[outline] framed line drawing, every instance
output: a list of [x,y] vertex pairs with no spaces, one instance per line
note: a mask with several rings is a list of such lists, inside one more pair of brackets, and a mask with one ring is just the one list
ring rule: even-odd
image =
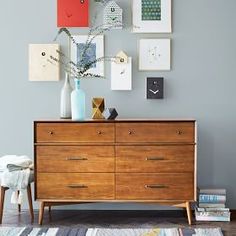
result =
[[140,39],[139,46],[139,70],[142,71],[169,71],[171,68],[171,40],[169,39]]
[[[92,62],[99,58],[105,57],[104,56],[104,35],[99,35],[94,38],[94,34],[89,37],[88,35],[72,35],[72,36],[77,44],[70,42],[70,49],[71,61],[72,61],[77,64],[81,63],[81,57],[83,54],[83,63],[87,64]],[[89,70],[86,72],[102,76],[104,76],[104,60],[103,60],[93,64]],[[90,40],[92,39],[91,43],[87,44],[88,40]],[[84,54],[84,49],[87,47],[87,48]]]
[[132,8],[133,28],[133,32],[136,33],[171,33],[172,31],[172,12],[171,1],[173,0],[132,0]]

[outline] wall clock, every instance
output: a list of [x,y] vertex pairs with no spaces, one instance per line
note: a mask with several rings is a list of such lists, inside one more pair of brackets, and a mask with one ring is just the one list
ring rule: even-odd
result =
[[144,71],[167,71],[171,69],[171,41],[172,40],[163,38],[159,39],[152,38],[150,39],[140,39],[139,44],[139,70]]
[[164,78],[156,77],[151,77],[147,78],[147,89],[146,93],[147,95],[147,99],[163,99],[164,97]]
[[111,90],[132,90],[132,57],[129,57],[125,52],[121,51],[116,55],[116,60],[111,62]]
[[113,26],[112,28],[115,29],[122,29],[123,11],[115,1],[111,1],[107,3],[104,9],[104,26],[105,28]]
[[57,0],[57,26],[60,27],[88,27],[89,25],[89,0]]
[[32,81],[59,81],[59,64],[51,60],[50,61],[50,56],[52,56],[57,59],[59,59],[59,54],[56,52],[60,50],[59,44],[30,44],[29,47],[29,80]]

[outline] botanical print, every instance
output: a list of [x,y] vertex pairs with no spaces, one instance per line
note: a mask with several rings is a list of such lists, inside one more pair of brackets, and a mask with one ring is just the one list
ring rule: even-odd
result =
[[142,0],[142,20],[145,21],[160,21],[161,19],[161,0]]
[[[83,43],[79,43],[77,49],[77,63],[79,63],[79,66],[82,66],[90,63],[96,60],[96,43],[94,43],[90,44],[90,45],[84,53],[84,50],[87,44]],[[96,63],[93,63],[90,68],[96,68]],[[82,57],[83,55],[83,59],[82,61]]]

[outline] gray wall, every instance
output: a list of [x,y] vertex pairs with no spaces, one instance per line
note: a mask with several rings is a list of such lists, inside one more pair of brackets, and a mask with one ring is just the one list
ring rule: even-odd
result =
[[[107,80],[97,80],[83,81],[82,86],[86,92],[87,98],[87,115],[90,116],[90,105],[92,97],[100,96],[105,97],[107,106],[113,106],[117,108],[121,118],[164,117],[192,117],[197,119],[199,135],[198,164],[198,177],[200,186],[222,187],[228,190],[228,205],[232,208],[236,208],[236,170],[236,152],[235,143],[236,128],[235,123],[236,117],[235,102],[236,96],[234,92],[236,85],[236,30],[235,26],[236,18],[236,0],[200,0],[196,1],[184,0],[173,1],[173,35],[137,35],[130,33],[130,0],[118,0],[124,11],[126,30],[109,32],[105,37],[106,55],[115,55],[121,48],[134,58],[133,71],[133,90],[129,92],[110,91],[109,64],[106,65],[107,75]],[[6,154],[26,154],[32,157],[32,120],[40,118],[59,118],[59,102],[60,92],[63,82],[28,82],[28,43],[50,43],[57,33],[56,22],[56,0],[39,0],[9,0],[1,1],[0,14],[0,26],[1,30],[0,47],[0,156]],[[172,70],[168,72],[139,72],[137,64],[137,43],[139,38],[148,37],[172,37]],[[145,100],[145,80],[146,76],[165,76],[165,99],[157,101]],[[128,205],[121,205],[125,208],[149,209],[154,206]],[[97,208],[120,208],[121,206],[111,205],[96,205]],[[60,42],[67,48],[65,37],[61,37]],[[82,31],[72,30],[77,33]]]

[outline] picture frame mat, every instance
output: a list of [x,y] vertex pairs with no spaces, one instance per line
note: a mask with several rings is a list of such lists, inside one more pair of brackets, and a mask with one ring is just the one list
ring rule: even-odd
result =
[[161,5],[161,16],[162,20],[160,21],[143,21],[142,18],[142,0],[132,0],[132,16],[133,22],[132,20],[133,26],[133,33],[172,33],[172,1],[170,0],[162,0]]
[[[96,45],[96,58],[104,57],[105,52],[104,51],[104,35],[98,35],[93,39],[93,43],[97,44]],[[104,61],[101,61],[96,63],[96,68],[92,68],[87,71],[89,73],[96,74],[102,76],[104,76]],[[75,44],[69,40],[70,46],[70,58],[73,62],[77,63],[77,48]],[[87,41],[88,37],[88,35],[72,35],[72,36],[76,42],[77,43],[84,43]],[[94,36],[95,35],[91,35],[90,38]]]

